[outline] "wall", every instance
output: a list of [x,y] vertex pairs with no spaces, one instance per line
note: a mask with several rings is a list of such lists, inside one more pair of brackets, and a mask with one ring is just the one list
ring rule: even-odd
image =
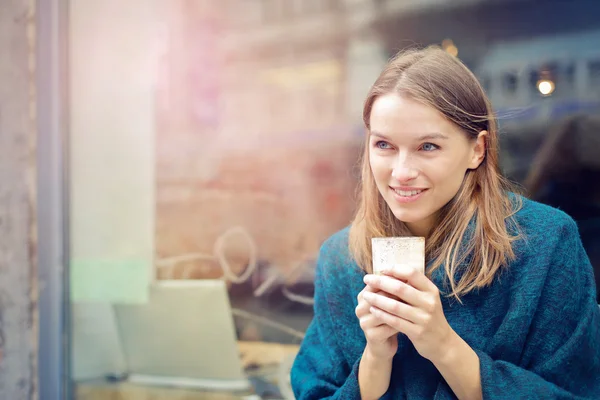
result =
[[35,80],[35,42],[35,2],[31,0],[4,0],[0,14],[0,398],[14,400],[37,399],[37,295],[35,195]]

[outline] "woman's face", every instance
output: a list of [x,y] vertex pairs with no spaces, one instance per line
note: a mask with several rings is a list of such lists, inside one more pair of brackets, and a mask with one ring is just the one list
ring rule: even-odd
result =
[[372,107],[370,118],[369,157],[371,170],[378,189],[395,216],[407,225],[414,236],[427,236],[435,221],[438,213],[458,192],[467,170],[478,168],[485,154],[485,131],[480,133],[477,140],[469,140],[464,132],[434,108],[392,93],[378,97]]

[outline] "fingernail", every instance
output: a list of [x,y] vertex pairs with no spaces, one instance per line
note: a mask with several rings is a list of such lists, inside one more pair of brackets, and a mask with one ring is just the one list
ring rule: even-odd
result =
[[373,277],[370,275],[365,275],[363,279],[364,283],[368,284],[372,282],[373,281]]

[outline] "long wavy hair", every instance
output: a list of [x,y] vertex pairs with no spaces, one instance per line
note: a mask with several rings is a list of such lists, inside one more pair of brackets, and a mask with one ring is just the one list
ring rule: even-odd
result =
[[521,206],[520,197],[509,195],[517,190],[501,174],[498,161],[498,137],[497,124],[488,99],[480,83],[470,70],[455,57],[436,47],[403,51],[390,60],[368,93],[364,106],[363,119],[367,131],[362,162],[362,181],[359,191],[359,202],[357,212],[350,228],[349,239],[350,252],[359,266],[368,273],[372,273],[372,259],[371,238],[377,237],[410,236],[410,232],[404,223],[397,219],[377,189],[370,166],[368,145],[370,128],[370,117],[373,104],[379,96],[394,93],[434,108],[459,127],[470,140],[476,140],[480,132],[487,131],[485,156],[478,168],[466,172],[461,186],[454,198],[441,209],[438,219],[426,240],[426,260],[428,276],[442,266],[445,270],[450,291],[448,295],[458,299],[473,290],[489,285],[500,270],[516,257],[511,244],[520,236],[514,215]]

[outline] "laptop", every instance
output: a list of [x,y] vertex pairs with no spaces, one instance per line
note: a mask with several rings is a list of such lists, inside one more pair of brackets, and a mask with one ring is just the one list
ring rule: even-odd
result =
[[126,368],[127,381],[147,385],[174,386],[213,390],[242,391],[251,389],[252,384],[243,371],[226,285],[223,280],[168,280],[151,283],[149,303],[141,305],[129,305],[119,304],[113,306],[115,322]]

